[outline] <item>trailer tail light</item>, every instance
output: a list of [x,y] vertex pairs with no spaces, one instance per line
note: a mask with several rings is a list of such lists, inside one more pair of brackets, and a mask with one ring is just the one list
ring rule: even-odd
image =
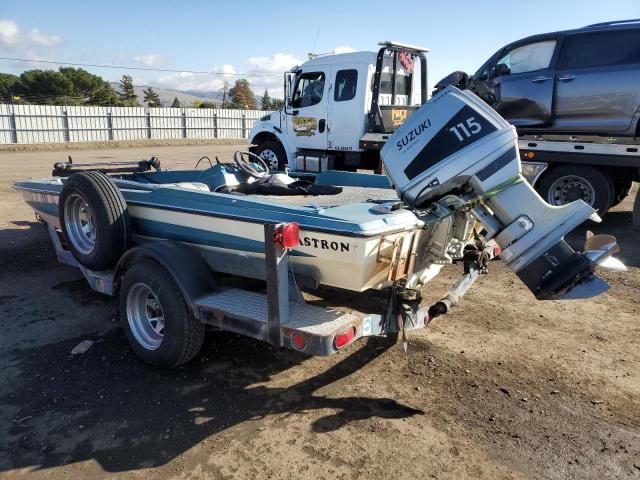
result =
[[295,348],[299,350],[303,350],[304,349],[306,345],[306,341],[303,335],[296,333],[292,335],[292,343]]
[[356,331],[355,327],[352,327],[345,331],[339,334],[335,337],[334,344],[336,349],[340,349],[350,343],[353,338],[355,337]]
[[298,246],[300,242],[299,237],[299,224],[294,222],[280,225],[275,229],[273,241],[277,244],[284,249],[290,249]]

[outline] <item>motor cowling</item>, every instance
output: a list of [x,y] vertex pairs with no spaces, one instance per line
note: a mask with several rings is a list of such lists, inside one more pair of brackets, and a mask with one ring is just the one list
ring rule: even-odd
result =
[[564,240],[564,236],[590,217],[600,221],[593,209],[581,200],[562,206],[552,206],[546,203],[524,179],[521,172],[516,130],[473,93],[448,87],[418,109],[388,140],[381,152],[383,165],[401,199],[415,211],[425,210],[445,195],[459,195],[463,200],[464,208],[484,225],[487,239],[492,237],[502,249],[501,257],[539,299],[562,298],[579,285],[581,298],[599,294],[609,287],[592,274],[596,265],[583,253],[576,253]]

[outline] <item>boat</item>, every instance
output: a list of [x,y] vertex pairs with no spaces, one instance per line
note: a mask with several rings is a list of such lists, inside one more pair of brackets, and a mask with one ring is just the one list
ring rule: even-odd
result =
[[[212,161],[207,169],[163,170],[158,159],[102,164],[56,163],[51,177],[17,182],[14,186],[47,226],[59,261],[80,268],[93,290],[119,296],[124,328],[134,351],[147,363],[171,367],[188,361],[200,350],[205,323],[310,354],[331,355],[358,338],[421,328],[451,310],[496,255],[520,278],[537,299],[582,299],[601,294],[610,287],[596,275],[596,266],[625,270],[625,266],[611,255],[619,251],[615,237],[589,234],[582,251],[575,251],[563,237],[588,219],[600,221],[594,210],[581,200],[560,207],[547,204],[522,177],[515,129],[476,96],[449,86],[417,110],[390,137],[381,152],[385,175],[330,171],[312,175],[296,172],[271,172],[263,159],[249,152],[236,152],[232,162]],[[299,290],[322,286],[352,291],[388,290],[389,305],[386,313],[362,315],[306,304]],[[427,308],[420,305],[423,287],[447,265],[463,264],[464,272],[446,296]],[[248,278],[266,281],[266,295],[246,286],[234,287],[234,281]]]
[[[562,207],[549,207],[522,179],[514,129],[472,94],[450,87],[425,104],[389,141],[382,152],[387,176],[337,171],[322,172],[311,179],[286,173],[271,173],[263,160],[248,152],[237,152],[232,163],[219,161],[202,170],[162,170],[156,157],[148,161],[85,165],[66,162],[54,165],[53,177],[17,182],[14,186],[42,220],[62,232],[75,255],[82,258],[82,250],[96,247],[96,216],[81,193],[74,196],[77,201],[66,208],[60,204],[65,184],[87,170],[104,172],[122,195],[129,219],[131,233],[124,248],[151,240],[175,240],[197,248],[213,271],[264,279],[264,222],[299,224],[299,244],[291,252],[291,266],[304,285],[334,287],[357,292],[388,288],[401,279],[408,287],[422,286],[444,266],[462,258],[467,248],[478,245],[478,223],[504,248],[501,256],[517,272],[532,266],[535,275],[541,274],[533,261],[545,255],[550,247],[558,248],[564,258],[580,259],[561,238],[587,218],[596,218],[595,212],[581,201]],[[475,178],[478,185],[468,197],[480,198],[496,187],[496,178],[511,180],[503,205],[497,205],[499,195],[486,199],[490,209],[466,208],[470,200],[450,195]],[[593,280],[593,261],[579,262],[579,279],[544,295],[556,298],[566,286],[574,287],[587,278]],[[123,252],[116,250],[107,263],[85,265],[94,269],[110,269]],[[460,145],[447,144],[447,152],[438,143],[444,134],[457,138]],[[496,171],[491,185],[481,185],[478,174],[488,176],[490,167]],[[455,126],[462,112],[470,117],[468,129]],[[523,279],[539,297],[537,278],[527,278]],[[501,214],[519,203],[530,207],[517,209],[517,215]],[[407,155],[407,164],[397,155]],[[519,233],[517,224],[526,224]],[[426,151],[432,158],[424,159]]]

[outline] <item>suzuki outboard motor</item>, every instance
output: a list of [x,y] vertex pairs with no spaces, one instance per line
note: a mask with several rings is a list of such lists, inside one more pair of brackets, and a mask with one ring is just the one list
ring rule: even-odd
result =
[[593,274],[596,265],[618,250],[615,240],[590,243],[604,245],[599,251],[576,253],[562,238],[587,219],[600,220],[594,210],[581,200],[562,206],[552,206],[546,203],[522,177],[516,130],[472,92],[447,87],[418,110],[391,136],[381,152],[384,167],[401,199],[421,216],[439,210],[442,217],[442,205],[450,211],[443,216],[464,213],[483,224],[485,240],[493,239],[502,249],[500,256],[539,299],[572,298],[586,298],[604,292],[609,286]]

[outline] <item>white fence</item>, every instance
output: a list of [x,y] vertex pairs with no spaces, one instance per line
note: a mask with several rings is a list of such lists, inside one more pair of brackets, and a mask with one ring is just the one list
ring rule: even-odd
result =
[[85,142],[119,140],[162,139],[245,139],[256,120],[268,112],[253,110],[210,109],[76,106],[21,105],[0,104],[0,144],[19,144]]

